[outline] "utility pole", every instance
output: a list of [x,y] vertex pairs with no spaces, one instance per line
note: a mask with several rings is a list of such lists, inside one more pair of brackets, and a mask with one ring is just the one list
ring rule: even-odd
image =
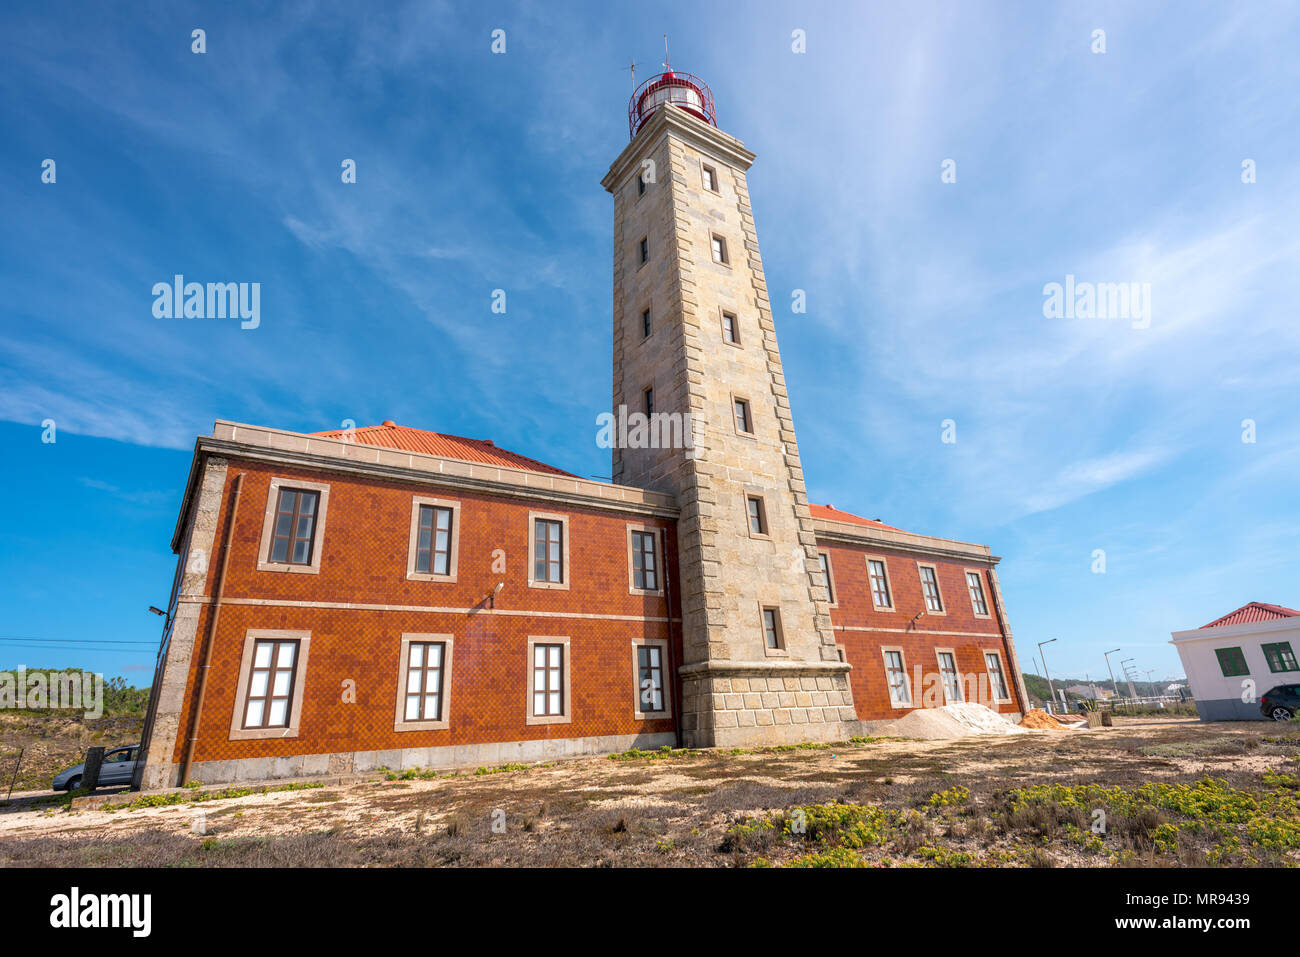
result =
[[1055,692],[1051,677],[1047,667],[1043,650],[1043,645],[1057,641],[1058,639],[1054,638],[1043,642],[1038,643],[1040,658],[1043,662],[1044,674],[1049,684],[1049,690],[1054,704],[1055,702]]

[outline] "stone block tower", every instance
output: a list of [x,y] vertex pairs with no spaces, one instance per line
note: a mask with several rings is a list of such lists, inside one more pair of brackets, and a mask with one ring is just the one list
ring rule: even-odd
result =
[[702,80],[670,70],[641,84],[628,109],[631,140],[601,183],[614,197],[613,352],[613,413],[690,416],[684,430],[650,426],[648,440],[620,435],[613,448],[613,482],[674,494],[680,504],[678,589],[683,611],[682,708],[684,739],[693,746],[726,746],[844,739],[854,733],[856,717],[847,678],[832,630],[825,579],[819,564],[796,438],[746,181],[755,154],[716,127],[712,95]]

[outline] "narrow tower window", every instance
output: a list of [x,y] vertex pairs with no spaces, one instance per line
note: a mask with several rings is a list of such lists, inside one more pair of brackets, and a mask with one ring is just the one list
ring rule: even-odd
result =
[[828,603],[833,606],[836,604],[834,586],[830,562],[829,553],[825,551],[819,551],[818,556],[819,564],[825,578],[828,598]]
[[640,263],[644,264],[648,262],[648,238],[644,237],[640,240],[639,247]]
[[773,608],[763,608],[762,613],[765,647],[770,650],[782,649],[784,645],[779,609]]
[[643,338],[649,338],[652,329],[651,316],[651,312],[649,308],[643,310],[641,315],[642,323]]
[[728,264],[729,260],[727,250],[726,239],[714,233],[711,237],[711,244],[713,260],[718,263],[723,264]]
[[717,176],[716,169],[708,165],[702,165],[703,175],[703,180],[705,188],[715,193],[719,192],[717,182]]
[[740,434],[753,435],[753,429],[749,402],[744,399],[735,399],[733,404],[736,429]]
[[767,526],[762,498],[755,496],[748,496],[747,501],[747,513],[749,529],[752,535],[767,535]]
[[737,318],[734,314],[726,312],[722,312],[722,328],[724,341],[730,344],[739,345],[739,338]]

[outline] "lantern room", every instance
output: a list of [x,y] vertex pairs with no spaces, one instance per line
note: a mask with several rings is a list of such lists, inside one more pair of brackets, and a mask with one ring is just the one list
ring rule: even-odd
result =
[[699,78],[689,74],[674,72],[670,69],[643,82],[634,92],[629,103],[629,122],[630,136],[634,137],[639,130],[664,103],[670,103],[709,125],[717,127],[713,96],[709,87]]

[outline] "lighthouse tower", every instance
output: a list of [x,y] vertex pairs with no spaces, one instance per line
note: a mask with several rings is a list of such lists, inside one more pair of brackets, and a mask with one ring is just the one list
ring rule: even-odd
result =
[[832,630],[825,577],[819,564],[795,432],[746,179],[756,154],[717,127],[713,94],[700,78],[668,69],[638,86],[629,102],[630,141],[601,183],[614,196],[613,410],[691,417],[683,430],[651,429],[652,437],[684,440],[614,444],[611,477],[617,483],[675,494],[679,503],[679,590],[683,609],[682,714],[684,737],[688,745],[721,746],[845,739],[854,731],[841,709],[810,707],[833,691],[847,704],[849,666],[841,660]]

